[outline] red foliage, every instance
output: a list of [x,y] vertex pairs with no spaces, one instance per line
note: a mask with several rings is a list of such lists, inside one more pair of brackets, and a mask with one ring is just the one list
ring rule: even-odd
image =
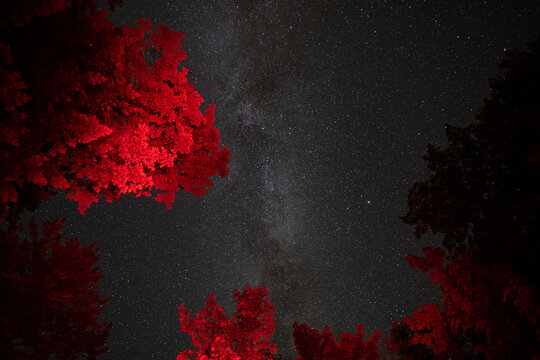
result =
[[442,315],[440,309],[435,304],[425,304],[419,309],[415,309],[413,318],[405,317],[403,321],[413,332],[412,344],[423,344],[432,348],[435,354],[439,354],[444,353],[447,349],[448,334],[442,322]]
[[275,330],[273,315],[275,310],[268,298],[267,288],[263,286],[253,288],[246,286],[241,293],[235,289],[233,297],[237,305],[237,310],[233,316],[232,320],[225,315],[223,307],[216,304],[216,300],[214,294],[210,294],[203,310],[194,317],[190,315],[188,309],[182,304],[179,308],[179,315],[182,331],[192,336],[192,343],[198,350],[183,351],[177,356],[177,360],[211,359],[228,360],[248,359],[253,360],[271,359],[276,350],[276,346],[268,341]]
[[[203,310],[193,318],[183,304],[179,308],[179,315],[182,331],[192,336],[192,343],[199,350],[190,350],[184,351],[177,356],[177,360],[203,360],[208,359],[231,360],[255,360],[272,359],[276,351],[276,345],[268,341],[274,332],[273,306],[269,301],[267,288],[263,286],[253,288],[246,286],[241,293],[236,289],[233,297],[238,309],[231,320],[225,315],[223,307],[216,304],[215,295],[210,295]],[[380,359],[377,343],[382,335],[377,331],[367,342],[363,341],[364,333],[362,325],[358,324],[354,335],[350,333],[344,333],[340,335],[340,341],[336,342],[330,329],[326,327],[322,334],[306,325],[293,323],[295,344],[300,356],[297,360],[351,360],[355,359],[372,360]]]
[[293,323],[294,330],[293,334],[296,348],[300,356],[296,360],[353,360],[357,359],[368,360],[379,360],[381,355],[378,350],[378,342],[381,336],[380,331],[375,332],[366,343],[363,339],[364,335],[364,329],[362,325],[358,324],[354,335],[348,332],[340,334],[340,341],[336,342],[333,334],[327,325],[321,334],[316,330],[308,327],[305,323],[301,324]]
[[[445,265],[445,251],[428,247],[424,249],[424,257],[408,256],[410,264],[429,274],[434,284],[440,284],[443,294],[442,311],[435,305],[427,304],[416,310],[413,318],[406,317],[401,323],[394,325],[391,339],[387,343],[387,349],[391,352],[402,355],[404,359],[415,359],[418,353],[432,352],[436,359],[458,359],[481,354],[488,360],[503,359],[532,359],[540,353],[540,332],[538,328],[540,317],[540,310],[536,288],[523,277],[514,275],[509,265],[502,261],[489,264],[473,260],[470,255],[464,254]],[[414,346],[423,344],[426,348]]]
[[12,222],[6,232],[0,228],[0,252],[3,258],[0,264],[0,287],[2,294],[0,298],[0,352],[3,358],[16,359],[47,359],[52,357],[59,359],[76,359],[82,356],[88,359],[94,359],[106,350],[105,344],[110,328],[110,324],[98,324],[98,317],[107,300],[100,298],[96,282],[102,277],[95,265],[98,255],[93,245],[81,247],[77,239],[64,237],[60,232],[63,221],[45,222],[40,237],[36,223],[31,222],[29,229],[30,239],[20,240],[18,235],[24,228],[17,222]]
[[[3,80],[0,87],[0,218],[24,196],[26,185],[33,184],[43,189],[61,189],[69,193],[68,198],[77,200],[81,214],[103,194],[109,202],[126,193],[149,196],[152,188],[163,191],[155,198],[170,208],[177,191],[181,188],[198,196],[205,194],[212,184],[211,177],[218,175],[224,177],[228,174],[229,150],[219,147],[220,135],[214,126],[213,104],[202,114],[199,109],[203,99],[187,80],[188,69],[178,70],[179,63],[186,57],[179,41],[185,36],[162,25],[153,30],[150,21],[140,19],[135,26],[116,27],[108,20],[106,11],[98,10],[93,0],[75,1],[69,4],[59,0],[41,0],[37,9],[23,1],[11,2],[6,11],[0,13],[0,25],[4,27],[0,33],[0,75]],[[144,59],[150,55],[154,59],[150,65]]]

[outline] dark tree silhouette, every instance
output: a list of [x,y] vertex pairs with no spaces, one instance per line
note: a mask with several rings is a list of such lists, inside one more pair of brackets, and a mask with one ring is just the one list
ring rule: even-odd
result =
[[[158,26],[153,32],[149,20],[139,20],[136,26],[115,27],[108,19],[107,11],[98,9],[94,0],[65,1],[61,0],[3,1],[0,13],[0,172],[0,219],[15,205],[33,206],[52,189],[61,189],[68,192],[68,197],[77,201],[81,214],[102,194],[109,202],[126,193],[149,196],[152,189],[164,191],[155,198],[170,207],[179,188],[199,196],[206,193],[214,175],[227,176],[230,151],[219,147],[220,135],[214,126],[213,104],[202,115],[199,109],[203,99],[187,81],[187,69],[178,70],[179,63],[186,57],[179,43],[185,34],[172,31],[166,26]],[[148,65],[145,58],[154,59]]]
[[505,258],[522,273],[532,274],[531,268],[523,267],[532,263],[539,249],[540,203],[540,103],[540,41],[536,41],[528,52],[508,51],[501,67],[507,70],[503,77],[490,81],[492,97],[485,102],[477,118],[478,122],[464,128],[459,128],[447,125],[448,147],[444,150],[430,144],[427,157],[430,179],[415,184],[409,191],[409,213],[404,217],[404,221],[415,226],[418,238],[428,232],[444,234],[443,247],[453,256],[457,256],[464,250],[484,259]]
[[538,292],[539,277],[537,257],[540,249],[540,90],[540,41],[536,41],[527,52],[510,51],[501,65],[506,71],[503,77],[490,81],[492,92],[491,99],[485,101],[475,124],[462,128],[447,126],[448,147],[444,150],[434,146],[429,146],[427,160],[431,174],[428,180],[415,184],[409,192],[409,211],[403,221],[416,226],[416,236],[420,237],[428,232],[444,234],[442,248],[425,248],[423,257],[408,255],[410,265],[430,274],[431,281],[442,286],[443,297],[441,306],[427,304],[416,310],[412,318],[406,318],[393,326],[391,338],[385,342],[389,352],[400,355],[404,359],[540,359],[540,310]]
[[238,360],[245,359],[256,360],[271,359],[276,350],[276,346],[269,341],[275,330],[273,315],[275,310],[268,298],[267,288],[263,286],[253,288],[246,286],[242,292],[234,291],[233,298],[237,305],[237,310],[234,314],[232,320],[225,315],[223,307],[216,304],[216,300],[213,294],[209,295],[203,310],[194,317],[190,315],[188,309],[182,304],[179,308],[179,317],[182,331],[192,336],[192,343],[199,350],[191,350],[183,351],[177,356],[177,360],[213,359],[226,360]]
[[333,334],[327,325],[321,333],[314,329],[310,328],[305,323],[299,324],[294,322],[293,326],[294,330],[293,333],[295,344],[297,351],[300,356],[296,360],[352,360],[356,359],[369,360],[379,360],[381,355],[378,350],[378,342],[381,336],[380,330],[371,336],[367,342],[364,342],[363,338],[365,334],[362,324],[357,325],[355,334],[349,333],[343,333],[339,336],[340,341],[336,342]]
[[99,257],[93,245],[81,246],[77,239],[65,237],[60,231],[63,222],[59,220],[44,223],[41,236],[36,224],[32,221],[29,226],[29,239],[20,239],[19,235],[24,229],[19,222],[13,221],[6,230],[0,229],[0,251],[2,258],[0,265],[0,287],[2,295],[0,299],[0,353],[3,359],[22,359],[27,360],[56,358],[57,359],[94,359],[106,350],[105,342],[109,334],[110,324],[98,324],[98,316],[108,300],[100,298],[97,283],[101,276],[95,264]]

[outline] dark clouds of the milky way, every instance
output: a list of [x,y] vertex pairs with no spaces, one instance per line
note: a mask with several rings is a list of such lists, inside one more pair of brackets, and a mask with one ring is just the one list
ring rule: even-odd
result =
[[216,180],[208,195],[198,198],[180,191],[171,211],[153,200],[126,196],[116,202],[95,204],[81,217],[76,204],[60,195],[43,203],[35,215],[38,219],[67,218],[63,231],[87,243],[95,239],[101,254],[99,266],[104,276],[100,284],[104,295],[112,297],[102,319],[113,321],[108,352],[101,359],[173,359],[180,351],[190,348],[190,338],[180,332],[176,308],[183,302],[193,312],[198,312],[211,292],[231,315],[234,310],[233,289],[265,282],[277,311],[275,340],[279,352],[289,359],[295,357],[291,325],[295,320],[319,329],[328,324],[336,332],[353,331],[357,322],[365,325],[369,336],[378,328],[387,334],[391,324],[425,302],[436,301],[439,292],[420,271],[409,268],[405,255],[418,252],[426,242],[413,239],[413,229],[398,219],[406,213],[407,188],[427,175],[422,157],[428,143],[444,144],[444,124],[465,125],[472,122],[488,91],[488,79],[499,74],[496,66],[507,48],[523,48],[540,34],[540,11],[537,1],[397,1],[236,1],[124,0],[124,6],[110,16],[116,24],[131,24],[142,17],[187,33],[183,45],[188,57],[182,64],[190,70],[189,80],[205,99],[203,108],[216,103],[216,124],[225,146],[232,150],[229,177]]

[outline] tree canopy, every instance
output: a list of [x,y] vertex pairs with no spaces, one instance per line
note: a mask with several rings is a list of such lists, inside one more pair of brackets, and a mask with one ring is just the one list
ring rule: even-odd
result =
[[196,316],[191,316],[188,309],[182,304],[179,308],[179,317],[182,331],[192,336],[192,343],[199,350],[189,350],[183,351],[177,356],[177,360],[203,360],[207,359],[236,360],[247,359],[258,360],[271,359],[276,350],[276,345],[269,341],[271,336],[275,332],[273,314],[275,310],[269,299],[266,287],[262,286],[253,288],[248,285],[241,291],[234,290],[233,298],[237,305],[237,309],[231,320],[225,315],[223,307],[216,304],[215,295],[210,294],[203,309]]
[[472,252],[475,257],[516,259],[514,266],[518,266],[524,258],[538,253],[538,239],[540,220],[540,105],[538,100],[540,95],[540,41],[535,41],[529,51],[509,50],[500,67],[505,70],[504,76],[490,81],[491,99],[485,100],[475,123],[463,128],[447,125],[448,146],[444,149],[430,144],[426,158],[431,174],[427,180],[417,183],[410,189],[408,198],[409,210],[403,221],[415,226],[418,238],[428,232],[444,235],[443,247],[452,255],[459,255],[461,251]]
[[29,360],[48,359],[53,356],[57,359],[94,359],[107,350],[105,342],[109,334],[111,323],[98,323],[98,316],[108,300],[100,297],[97,282],[103,276],[99,273],[96,263],[99,257],[94,244],[82,247],[77,239],[64,236],[60,231],[64,220],[43,223],[42,232],[35,223],[31,222],[28,228],[29,236],[19,236],[25,230],[19,222],[12,222],[6,230],[0,229],[0,252],[2,256],[0,263],[0,287],[2,294],[0,298],[0,352],[5,359],[20,359]]
[[409,191],[409,213],[402,219],[416,227],[416,236],[420,237],[429,232],[444,235],[441,248],[424,248],[424,256],[409,255],[408,260],[411,265],[430,275],[432,281],[441,286],[443,297],[441,305],[427,304],[415,311],[413,318],[406,318],[394,325],[391,338],[387,343],[390,349],[404,359],[430,358],[443,359],[532,359],[540,353],[540,333],[538,329],[540,318],[538,262],[537,258],[540,248],[540,84],[540,41],[535,41],[527,51],[509,51],[501,65],[505,72],[503,76],[490,82],[491,98],[485,101],[475,123],[463,128],[447,126],[448,146],[444,149],[434,146],[429,146],[427,160],[431,174],[427,180],[415,184]]
[[161,190],[154,198],[170,207],[179,188],[199,196],[205,194],[212,184],[211,177],[218,175],[224,177],[228,174],[229,150],[219,145],[220,136],[214,125],[214,105],[210,105],[204,114],[199,111],[203,99],[187,80],[188,69],[178,67],[186,56],[179,41],[185,36],[164,26],[153,27],[149,21],[142,19],[134,26],[115,27],[108,18],[107,11],[98,9],[94,1],[75,1],[49,0],[38,2],[9,2],[0,13],[0,74],[3,80],[0,87],[0,217],[4,217],[10,207],[34,205],[54,189],[66,190],[68,198],[77,200],[81,214],[102,195],[110,202],[127,193],[150,196],[152,189]]

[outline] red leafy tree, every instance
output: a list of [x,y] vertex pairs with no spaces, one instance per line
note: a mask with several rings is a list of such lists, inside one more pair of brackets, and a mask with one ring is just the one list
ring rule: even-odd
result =
[[182,331],[192,336],[192,343],[199,350],[192,350],[184,351],[177,356],[177,360],[211,359],[228,360],[236,360],[245,359],[256,360],[271,359],[276,350],[276,346],[269,341],[271,336],[275,332],[273,314],[275,310],[268,298],[268,290],[263,286],[253,288],[246,286],[241,293],[235,289],[233,297],[237,305],[237,309],[231,320],[226,316],[223,307],[216,304],[215,296],[210,294],[202,311],[195,316],[191,316],[187,308],[182,304],[179,308],[179,317]]
[[445,264],[445,253],[440,248],[424,248],[424,257],[408,256],[410,265],[430,274],[432,282],[441,285],[443,296],[442,311],[437,305],[427,304],[416,310],[413,318],[407,317],[393,327],[391,339],[387,343],[387,348],[390,352],[401,355],[406,359],[416,359],[419,353],[428,354],[437,359],[468,359],[477,356],[488,359],[532,359],[540,353],[540,333],[538,326],[540,319],[540,310],[536,289],[523,277],[514,275],[508,264],[502,262],[489,266],[472,260],[470,255],[466,254]]
[[[253,288],[246,286],[241,293],[236,289],[233,297],[238,306],[232,320],[225,315],[223,307],[216,304],[215,295],[210,295],[203,310],[193,318],[183,304],[179,308],[179,315],[182,331],[192,336],[192,343],[199,350],[187,350],[177,356],[177,360],[203,360],[208,359],[231,360],[253,360],[272,359],[276,351],[276,345],[268,341],[274,332],[273,305],[269,302],[267,288],[263,286]],[[355,359],[372,360],[381,359],[377,344],[381,336],[378,330],[367,342],[363,341],[364,333],[362,325],[358,324],[354,335],[350,333],[344,333],[340,335],[340,341],[336,342],[330,329],[326,327],[322,334],[304,324],[293,323],[295,344],[300,356],[297,360],[351,360]]]
[[354,335],[348,332],[340,334],[340,341],[336,342],[333,334],[327,325],[321,334],[316,330],[308,327],[305,323],[301,324],[293,323],[293,334],[296,348],[300,356],[296,360],[353,360],[357,359],[368,360],[379,360],[381,355],[378,350],[378,342],[381,336],[380,330],[374,333],[368,341],[364,343],[364,329],[362,325],[358,324]]
[[93,245],[81,246],[77,239],[64,237],[60,232],[62,220],[44,223],[41,236],[36,224],[31,222],[29,228],[29,239],[20,240],[19,234],[23,229],[19,222],[12,222],[6,231],[0,229],[0,252],[3,256],[0,267],[0,349],[3,359],[47,359],[53,357],[57,359],[94,359],[106,350],[105,342],[109,334],[110,324],[98,324],[98,317],[107,300],[100,298],[97,283],[101,276],[95,264],[98,259],[98,254]]
[[[436,306],[428,304],[416,310],[412,319],[407,317],[401,322],[412,331],[407,346],[421,344],[427,346],[437,358],[465,359],[480,354],[487,359],[531,359],[540,354],[540,333],[538,329],[540,318],[540,309],[535,288],[527,279],[515,275],[507,263],[501,262],[489,265],[473,261],[470,255],[466,254],[446,264],[444,250],[429,248],[424,248],[424,257],[408,256],[410,264],[429,274],[432,281],[436,284],[440,284],[443,294],[442,311]],[[394,347],[398,342],[394,341]]]
[[135,26],[116,27],[109,21],[107,12],[98,9],[93,0],[67,1],[57,0],[11,1],[0,12],[0,173],[0,217],[4,217],[9,209],[34,203],[54,188],[68,192],[68,198],[77,200],[81,214],[102,194],[109,202],[126,193],[149,196],[153,188],[162,191],[154,198],[170,207],[179,188],[199,196],[205,194],[212,184],[211,177],[218,175],[224,177],[228,174],[229,150],[219,147],[220,135],[214,126],[213,104],[202,114],[199,109],[203,99],[187,80],[188,69],[178,69],[180,63],[186,56],[179,41],[185,36],[162,25],[153,30],[150,21],[140,19]]

